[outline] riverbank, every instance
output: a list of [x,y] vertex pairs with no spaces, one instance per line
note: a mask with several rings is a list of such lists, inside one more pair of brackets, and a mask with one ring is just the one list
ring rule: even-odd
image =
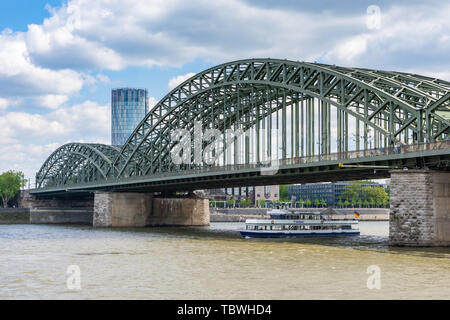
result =
[[[354,212],[356,211],[360,214],[359,221],[389,221],[389,209],[379,208],[358,208],[332,209],[331,211],[327,208],[298,208],[289,210],[308,212],[321,212],[326,217],[332,219],[354,219]],[[223,209],[215,208],[211,208],[211,222],[241,222],[246,220],[244,219],[254,219],[269,218],[267,213],[268,209],[262,208],[229,208]]]
[[0,208],[0,224],[77,224],[92,225],[93,213],[91,208],[67,209],[35,209],[31,210],[30,208]]
[[29,224],[30,222],[30,209],[28,208],[0,208],[0,224]]

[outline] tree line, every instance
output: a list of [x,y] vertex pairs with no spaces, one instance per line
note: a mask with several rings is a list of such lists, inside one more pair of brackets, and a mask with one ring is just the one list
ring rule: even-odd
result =
[[363,185],[371,183],[370,181],[355,181],[346,186],[344,190],[339,197],[338,206],[345,207],[385,207],[390,203],[389,186],[387,192],[383,186],[377,186]]
[[[339,196],[336,206],[342,208],[351,207],[366,208],[387,207],[390,201],[389,188],[388,186],[387,190],[383,187],[375,184],[371,181],[359,180],[361,181],[354,181],[347,185]],[[280,185],[279,190],[279,201],[270,202],[275,206],[285,203],[290,203],[294,207],[319,208],[324,208],[334,204],[329,203],[324,199],[319,199],[301,198],[296,201],[289,200],[288,193],[288,187],[291,185]],[[236,200],[233,198],[225,200],[226,207],[249,207],[253,205],[252,201],[249,199]],[[265,207],[267,200],[261,199],[254,205],[260,207]],[[216,200],[212,199],[210,202],[212,206],[216,206]]]

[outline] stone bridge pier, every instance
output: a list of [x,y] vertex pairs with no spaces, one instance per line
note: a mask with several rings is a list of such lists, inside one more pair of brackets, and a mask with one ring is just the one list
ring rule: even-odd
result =
[[149,193],[129,193],[107,192],[96,192],[94,200],[94,208],[93,227],[136,227],[159,226],[208,226],[210,223],[209,200],[194,195],[187,197],[176,198],[156,197]]
[[391,173],[391,190],[390,221],[389,240],[391,245],[402,246],[450,246],[450,172],[440,171],[418,170],[393,170]]

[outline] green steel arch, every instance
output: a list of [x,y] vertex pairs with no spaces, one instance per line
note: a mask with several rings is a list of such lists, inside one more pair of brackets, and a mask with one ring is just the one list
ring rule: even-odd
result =
[[[170,139],[175,129],[185,128],[194,136],[194,124],[197,120],[205,128],[252,130],[253,136],[232,144],[233,156],[223,154],[222,165],[259,161],[262,152],[271,152],[271,148],[281,149],[279,158],[307,156],[330,153],[333,146],[339,153],[349,151],[352,147],[356,150],[391,146],[395,143],[411,144],[444,140],[448,140],[450,132],[450,82],[413,74],[356,68],[347,68],[323,64],[271,59],[251,59],[227,63],[206,70],[185,81],[166,96],[155,106],[137,127],[109,168],[106,175],[122,178],[179,170],[179,166],[174,165],[170,158],[170,153],[176,143]],[[276,126],[281,132],[281,142],[274,147],[270,131]],[[243,154],[242,158],[236,159],[237,150]],[[268,133],[264,139],[260,134],[264,129]],[[349,118],[355,122],[352,128]]]
[[121,147],[96,144],[68,143],[59,148],[51,154],[42,166],[36,176],[36,188],[43,188],[47,186],[66,185],[74,184],[82,182],[89,182],[108,178],[107,174],[111,165],[120,152]]

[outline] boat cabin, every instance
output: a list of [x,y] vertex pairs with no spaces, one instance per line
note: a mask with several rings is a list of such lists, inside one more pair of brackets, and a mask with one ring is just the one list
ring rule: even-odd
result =
[[319,213],[303,213],[299,212],[291,213],[279,212],[275,212],[277,213],[271,213],[270,216],[271,219],[282,220],[322,220],[323,218],[321,214]]

